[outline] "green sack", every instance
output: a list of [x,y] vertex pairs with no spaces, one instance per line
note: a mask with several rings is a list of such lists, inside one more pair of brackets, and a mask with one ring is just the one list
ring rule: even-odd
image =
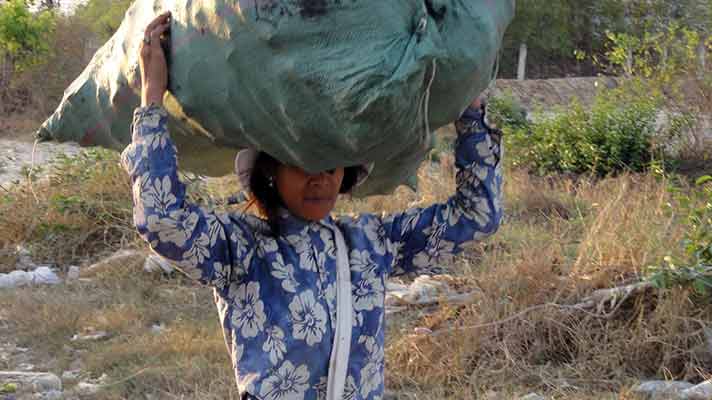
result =
[[356,195],[387,193],[414,173],[431,148],[432,131],[455,120],[464,109],[490,83],[504,32],[514,14],[514,0],[206,0],[195,2],[188,0],[135,0],[115,35],[96,53],[88,66],[66,91],[58,108],[37,132],[40,138],[122,149],[129,143],[132,112],[140,103],[140,75],[137,50],[147,25],[158,14],[169,9],[172,13],[171,39],[167,47],[170,81],[165,106],[171,116],[168,127],[178,148],[181,168],[210,176],[230,174],[237,149],[250,146],[266,151],[282,161],[313,172],[343,166],[375,162],[373,175]]

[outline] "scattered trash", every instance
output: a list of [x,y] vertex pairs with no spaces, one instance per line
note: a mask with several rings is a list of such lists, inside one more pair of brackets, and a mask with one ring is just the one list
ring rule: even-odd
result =
[[456,304],[466,304],[474,302],[476,300],[478,292],[457,293],[447,282],[453,278],[448,275],[439,275],[435,276],[423,275],[418,277],[409,285],[388,282],[386,286],[387,291],[385,303],[388,308],[395,309],[400,306],[409,305],[422,305],[435,304],[442,301],[447,303]]
[[417,327],[415,328],[414,329],[414,333],[417,335],[428,335],[433,333],[434,332],[430,329],[425,327]]
[[632,393],[639,397],[637,398],[655,400],[680,398],[680,392],[681,392],[694,386],[693,384],[681,381],[662,381],[658,380],[656,381],[649,381],[641,383],[632,389]]
[[683,398],[687,400],[712,400],[712,380],[708,380],[701,383],[682,392]]
[[74,281],[79,280],[80,274],[80,270],[78,266],[70,266],[67,273],[66,280],[67,281]]
[[107,332],[103,331],[93,331],[95,332],[84,334],[75,334],[70,340],[74,342],[79,341],[96,341],[108,339],[111,336]]
[[151,328],[151,332],[154,334],[162,334],[165,330],[166,329],[164,324],[162,323],[155,323],[157,324],[153,324]]
[[51,373],[32,372],[20,371],[0,371],[0,381],[4,382],[3,385],[12,384],[16,384],[15,388],[27,385],[38,392],[45,392],[53,390],[62,390],[62,383],[59,377]]
[[149,273],[160,272],[167,274],[172,274],[175,270],[171,262],[166,259],[165,258],[155,254],[150,254],[146,259],[144,265],[144,270]]
[[78,369],[76,370],[70,370],[63,372],[61,378],[66,381],[75,381],[79,379],[81,372],[82,371]]
[[79,395],[93,395],[99,392],[103,387],[108,379],[108,377],[106,374],[102,374],[98,379],[83,381],[78,383],[75,389]]
[[13,288],[31,285],[41,285],[39,284],[53,285],[61,283],[62,281],[52,269],[46,266],[42,266],[32,271],[26,271],[18,270],[5,274],[0,274],[0,288]]

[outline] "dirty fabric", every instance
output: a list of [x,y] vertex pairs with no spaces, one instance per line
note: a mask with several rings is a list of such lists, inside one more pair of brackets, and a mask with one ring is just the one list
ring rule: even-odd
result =
[[320,221],[304,221],[283,208],[277,219],[278,234],[274,234],[265,221],[249,214],[215,212],[187,202],[185,188],[176,171],[177,155],[166,126],[167,112],[156,105],[136,109],[132,144],[122,152],[121,163],[132,179],[135,223],[141,236],[160,255],[173,261],[187,275],[213,287],[220,321],[241,396],[246,392],[263,400],[325,400],[330,356],[336,330],[337,252],[345,247],[336,244],[335,230],[341,232],[347,253],[353,311],[350,349],[343,399],[382,400],[384,391],[384,341],[385,287],[388,277],[411,272],[426,272],[441,261],[441,256],[458,253],[464,243],[485,238],[497,231],[502,215],[502,153],[497,134],[486,126],[481,112],[469,109],[457,125],[460,130],[456,146],[457,190],[447,202],[384,216],[365,214],[355,217],[326,217]]
[[491,81],[501,40],[514,12],[514,0],[201,0],[137,0],[129,9],[118,31],[96,54],[81,75],[69,86],[59,107],[37,132],[41,138],[122,149],[130,142],[129,128],[133,109],[139,105],[140,72],[138,66],[138,49],[146,25],[156,14],[169,9],[173,17],[170,40],[164,43],[169,56],[170,84],[165,106],[170,115],[169,127],[181,155],[181,168],[216,177],[231,172],[235,150],[249,145],[270,153],[281,161],[315,172],[336,167],[375,162],[375,170],[369,182],[358,190],[361,195],[387,192],[411,176],[432,146],[432,131],[455,120],[474,97],[484,90]]

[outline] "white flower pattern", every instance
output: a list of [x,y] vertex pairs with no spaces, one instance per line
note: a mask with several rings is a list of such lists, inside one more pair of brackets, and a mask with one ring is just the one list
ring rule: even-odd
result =
[[259,394],[266,400],[300,400],[304,399],[305,393],[309,387],[309,369],[305,363],[296,368],[288,359],[282,365],[275,373],[264,380]]
[[285,264],[283,257],[278,253],[275,260],[272,264],[272,268],[271,275],[277,279],[281,280],[281,285],[284,290],[291,293],[296,293],[299,285],[295,277],[294,265],[290,264]]
[[250,393],[264,400],[325,399],[329,359],[336,319],[336,247],[332,229],[338,226],[345,238],[351,273],[353,319],[353,337],[358,338],[351,351],[343,400],[380,400],[383,396],[383,343],[385,278],[398,274],[428,271],[439,257],[458,251],[462,243],[483,238],[494,233],[502,217],[502,148],[491,139],[492,131],[485,129],[481,113],[468,109],[461,118],[456,145],[457,191],[449,202],[386,216],[364,215],[306,223],[283,210],[278,219],[279,235],[273,234],[265,220],[241,212],[219,213],[186,202],[185,185],[178,179],[176,150],[167,130],[167,114],[160,106],[136,108],[132,130],[133,141],[121,154],[121,165],[131,176],[135,223],[141,236],[155,252],[176,264],[183,273],[215,288],[214,297],[233,365],[239,393]]
[[366,398],[383,383],[383,375],[381,371],[383,367],[384,352],[383,347],[379,345],[374,337],[368,336],[361,336],[358,342],[365,347],[368,356],[366,365],[360,370],[360,393],[362,397]]
[[234,299],[235,304],[232,316],[232,323],[236,330],[240,329],[241,335],[246,338],[255,338],[259,332],[263,331],[266,318],[264,311],[264,305],[259,293],[261,285],[257,282],[250,282],[238,286]]
[[275,365],[284,358],[284,353],[286,352],[285,335],[282,329],[277,326],[274,326],[266,330],[267,337],[263,344],[262,350],[269,354],[270,362]]
[[377,307],[383,307],[383,303],[385,294],[384,286],[380,275],[376,275],[364,274],[359,281],[352,285],[353,289],[353,295],[354,309],[357,311],[370,311]]
[[325,331],[327,315],[322,305],[316,301],[312,290],[307,290],[294,297],[288,308],[291,312],[293,328],[293,335],[295,339],[305,340],[308,345],[312,346],[322,341],[323,335]]

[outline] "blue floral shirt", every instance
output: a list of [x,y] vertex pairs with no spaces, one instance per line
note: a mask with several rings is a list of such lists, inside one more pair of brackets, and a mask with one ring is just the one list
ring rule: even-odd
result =
[[154,104],[135,109],[132,130],[133,142],[122,152],[121,163],[133,181],[134,221],[140,234],[157,254],[175,262],[184,273],[214,288],[214,296],[239,391],[263,400],[324,399],[336,320],[336,253],[334,227],[340,229],[347,245],[351,275],[353,316],[350,353],[344,399],[382,399],[384,391],[384,308],[386,280],[389,276],[426,270],[437,263],[440,255],[457,253],[462,243],[483,238],[497,231],[502,215],[502,179],[500,137],[484,123],[483,112],[469,107],[456,123],[458,134],[456,146],[457,191],[447,202],[391,215],[364,214],[357,217],[328,217],[318,222],[304,221],[284,210],[279,217],[279,237],[273,236],[264,220],[248,214],[215,212],[186,201],[186,188],[177,175],[177,152],[167,130],[167,113],[162,107]]

